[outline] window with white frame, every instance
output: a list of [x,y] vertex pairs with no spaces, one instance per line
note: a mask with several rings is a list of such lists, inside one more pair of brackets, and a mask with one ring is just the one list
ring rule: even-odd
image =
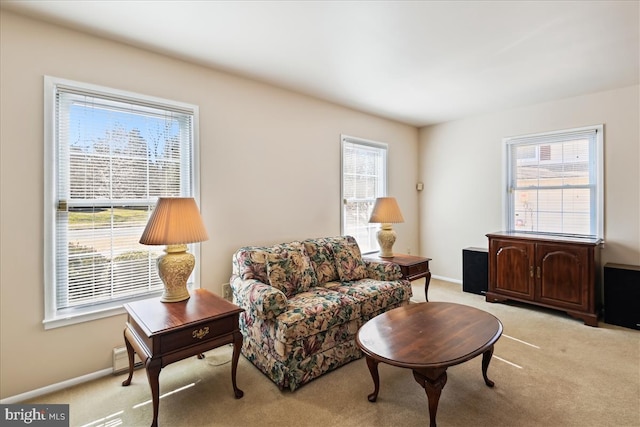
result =
[[505,172],[506,183],[505,204],[506,226],[509,231],[544,233],[570,236],[603,238],[603,125],[596,125],[582,128],[506,138],[504,142],[506,163]]
[[386,195],[387,181],[387,144],[360,139],[342,135],[342,235],[352,235],[357,241],[362,253],[370,253],[378,250],[376,235],[378,224],[370,224],[368,221],[377,197],[382,197]]
[[[163,288],[154,262],[164,248],[157,246],[143,246],[138,242],[159,196],[183,196],[197,197],[197,106],[45,76],[45,328],[52,328],[121,312],[122,304],[130,300],[160,294]],[[198,257],[198,244],[190,249]],[[196,285],[197,269],[190,281]]]

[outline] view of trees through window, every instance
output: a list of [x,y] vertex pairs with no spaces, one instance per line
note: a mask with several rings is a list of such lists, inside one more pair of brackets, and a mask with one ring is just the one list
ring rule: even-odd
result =
[[178,195],[180,191],[180,142],[179,137],[180,127],[178,121],[170,118],[147,116],[96,108],[95,106],[73,105],[70,110],[70,146],[69,150],[70,172],[70,198],[75,199],[138,199],[165,194],[169,191]]
[[140,245],[139,240],[158,197],[189,196],[192,191],[192,130],[193,114],[149,105],[148,101],[137,103],[78,91],[58,88],[56,96],[56,130],[55,135],[57,150],[56,215],[56,309],[60,310],[111,301],[161,290],[163,286],[154,263],[162,251],[162,247]]

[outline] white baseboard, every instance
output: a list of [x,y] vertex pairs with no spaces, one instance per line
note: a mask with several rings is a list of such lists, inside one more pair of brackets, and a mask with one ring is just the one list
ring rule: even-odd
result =
[[462,280],[455,279],[442,276],[434,275],[432,275],[432,279],[433,278],[440,280],[454,283],[462,285]]
[[62,390],[66,388],[90,381],[102,377],[113,374],[113,368],[108,368],[61,382],[53,384],[34,390],[17,395],[8,397],[0,400],[0,404],[13,404],[18,403],[50,393]]

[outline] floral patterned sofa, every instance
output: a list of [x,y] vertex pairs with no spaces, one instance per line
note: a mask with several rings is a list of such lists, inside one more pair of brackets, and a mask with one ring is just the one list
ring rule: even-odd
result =
[[356,332],[366,321],[383,312],[409,303],[412,292],[410,282],[401,278],[400,268],[396,264],[363,260],[360,249],[352,236],[338,236],[279,244],[271,247],[242,247],[233,256],[233,273],[230,281],[234,302],[245,310],[240,316],[240,329],[243,335],[242,354],[282,389],[287,388],[293,390],[325,373],[363,356],[355,341]]

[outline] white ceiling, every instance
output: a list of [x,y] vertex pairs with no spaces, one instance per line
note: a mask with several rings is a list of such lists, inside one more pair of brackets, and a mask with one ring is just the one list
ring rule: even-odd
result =
[[638,84],[640,80],[640,1],[262,1],[24,1],[0,0],[3,8],[61,24],[140,47],[252,78],[360,110],[419,126],[451,120],[471,115]]

